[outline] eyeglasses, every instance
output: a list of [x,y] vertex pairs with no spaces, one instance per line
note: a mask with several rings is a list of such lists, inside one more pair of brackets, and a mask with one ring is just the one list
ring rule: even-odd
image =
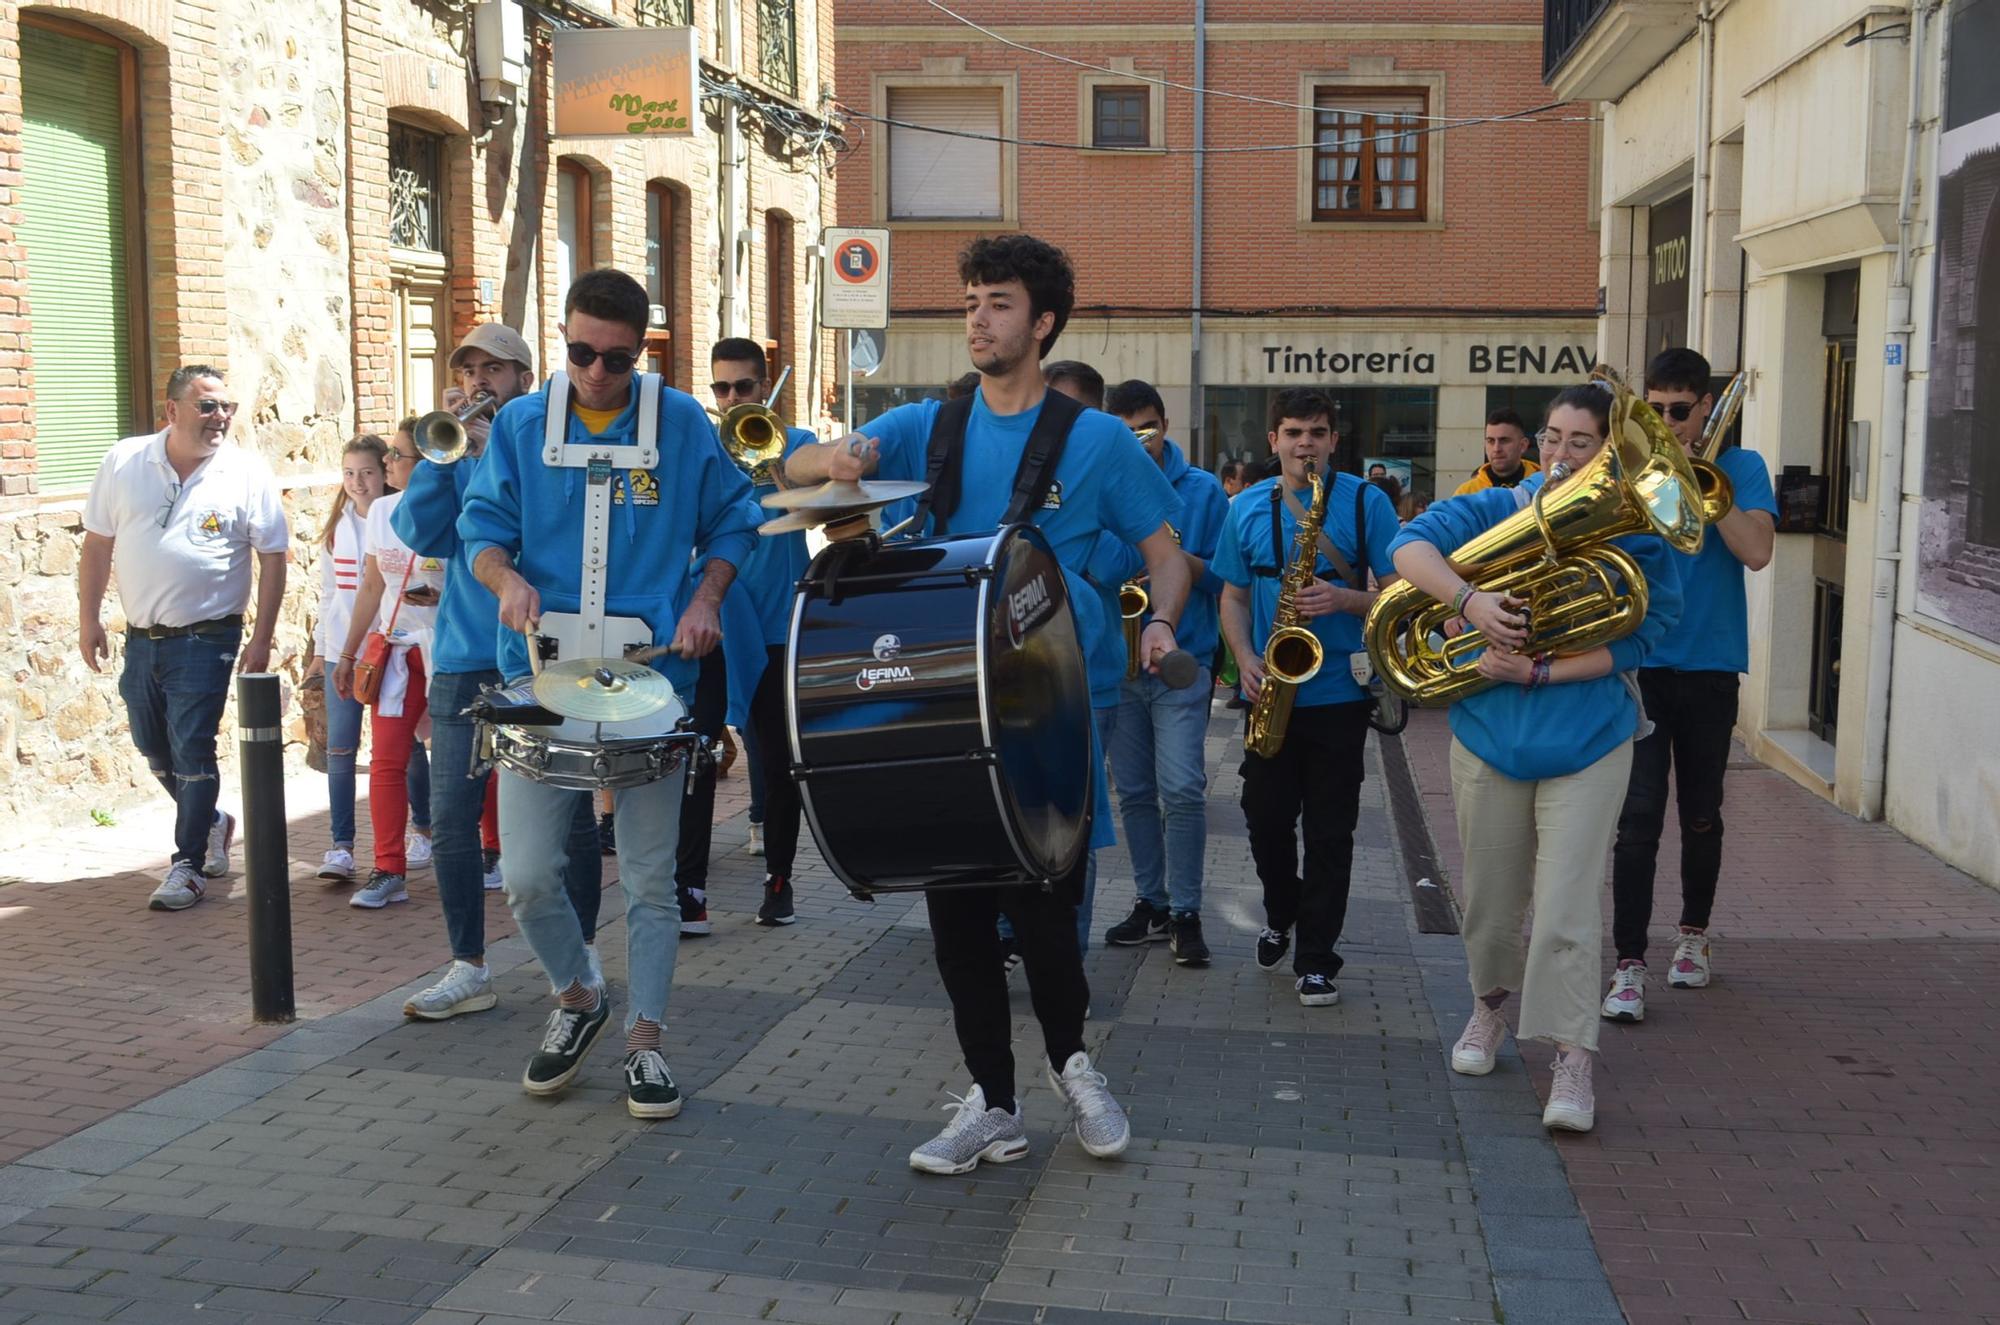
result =
[[386,458],[391,463],[399,463],[414,464],[421,458],[418,454],[405,453],[392,447]]
[[240,408],[238,402],[218,400],[213,398],[204,398],[194,402],[195,409],[201,416],[206,417],[218,414],[233,416]]
[[1676,422],[1685,422],[1696,407],[1697,402],[1680,401],[1662,404],[1655,406],[1656,410]]
[[631,371],[637,362],[638,354],[629,350],[600,351],[594,347],[580,342],[570,342],[567,346],[567,357],[570,363],[578,367],[589,367],[601,359],[607,372],[614,375],[621,375]]
[[745,377],[729,381],[720,380],[711,382],[711,391],[718,396],[729,394],[744,396],[756,395],[763,379],[755,377]]
[[[157,527],[164,530],[168,527],[174,507],[183,488],[183,482],[174,482],[169,485],[169,494],[167,499],[156,518]],[[204,404],[213,402],[203,401]]]

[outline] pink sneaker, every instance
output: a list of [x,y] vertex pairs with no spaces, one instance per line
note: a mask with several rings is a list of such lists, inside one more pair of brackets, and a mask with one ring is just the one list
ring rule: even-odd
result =
[[1550,1098],[1543,1115],[1543,1125],[1548,1129],[1587,1132],[1594,1127],[1594,1094],[1592,1084],[1592,1054],[1587,1050],[1573,1048],[1567,1051],[1559,1051],[1554,1063]]
[[1451,1051],[1450,1062],[1451,1069],[1465,1075],[1485,1075],[1493,1070],[1500,1045],[1504,1042],[1508,1028],[1500,1012],[1487,1006],[1482,1000],[1475,999],[1472,1014],[1461,1036]]
[[1610,989],[1601,1008],[1601,1016],[1607,1020],[1631,1023],[1642,1022],[1645,1016],[1644,993],[1647,969],[1643,962],[1627,960],[1620,962],[1613,976]]
[[1711,959],[1710,946],[1706,932],[1683,926],[1680,932],[1669,969],[1669,985],[1674,988],[1702,988],[1709,984],[1711,977]]

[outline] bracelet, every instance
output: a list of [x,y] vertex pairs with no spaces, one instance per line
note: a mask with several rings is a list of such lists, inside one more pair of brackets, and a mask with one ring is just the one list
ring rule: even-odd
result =
[[1170,633],[1178,634],[1174,623],[1162,617],[1153,617],[1147,622],[1147,626],[1158,625],[1164,625],[1169,629]]
[[356,661],[356,655],[348,652],[342,652],[338,658],[338,662],[351,662]]
[[1552,666],[1551,656],[1545,653],[1534,656],[1528,688],[1538,688],[1549,683]]
[[1465,583],[1454,597],[1452,607],[1456,615],[1463,616],[1466,602],[1480,591],[1470,583]]

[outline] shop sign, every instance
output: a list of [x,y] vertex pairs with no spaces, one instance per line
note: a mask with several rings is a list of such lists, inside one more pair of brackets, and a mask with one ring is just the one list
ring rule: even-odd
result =
[[559,137],[693,136],[697,123],[697,48],[694,28],[618,28],[614,29],[562,29],[554,32],[555,134]]

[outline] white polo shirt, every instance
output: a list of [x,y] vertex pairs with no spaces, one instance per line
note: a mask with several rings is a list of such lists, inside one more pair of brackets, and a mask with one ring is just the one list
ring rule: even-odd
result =
[[103,459],[84,508],[83,523],[87,532],[114,539],[113,568],[128,624],[137,627],[184,626],[244,612],[252,585],[251,553],[285,552],[290,536],[278,488],[263,460],[227,442],[183,482],[167,460],[164,431],[120,440]]

